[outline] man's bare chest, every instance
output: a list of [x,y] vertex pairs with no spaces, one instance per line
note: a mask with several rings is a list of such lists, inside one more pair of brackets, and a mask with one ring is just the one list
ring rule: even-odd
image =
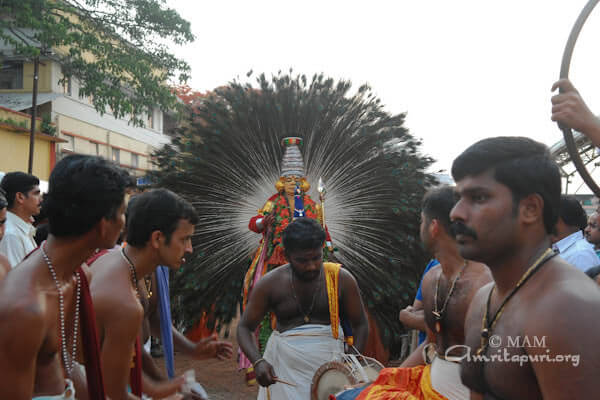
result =
[[429,287],[425,288],[423,299],[423,303],[426,323],[430,330],[436,334],[438,351],[443,353],[447,347],[458,344],[464,344],[464,323],[470,300],[471,284],[467,281],[458,280],[455,284],[453,289],[451,284],[441,278],[436,292],[436,284],[435,280]]
[[506,308],[491,330],[488,339],[482,336],[484,310],[486,305],[478,305],[480,309],[466,324],[466,344],[462,367],[462,378],[464,383],[473,390],[487,395],[486,399],[510,399],[515,398],[538,399],[542,398],[530,360],[535,352],[545,345],[545,337],[531,337],[525,334],[523,329],[524,319],[523,313],[519,312],[518,301]]
[[325,281],[310,290],[304,290],[307,288],[278,287],[271,297],[271,309],[275,314],[278,320],[278,324],[289,329],[291,325],[297,325],[310,323],[325,324],[330,324],[329,304]]

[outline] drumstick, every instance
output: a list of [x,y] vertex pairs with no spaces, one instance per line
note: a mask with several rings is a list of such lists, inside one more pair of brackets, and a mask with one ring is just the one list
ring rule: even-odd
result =
[[279,378],[276,377],[275,376],[274,381],[284,384],[294,387],[298,386],[292,383],[287,382]]

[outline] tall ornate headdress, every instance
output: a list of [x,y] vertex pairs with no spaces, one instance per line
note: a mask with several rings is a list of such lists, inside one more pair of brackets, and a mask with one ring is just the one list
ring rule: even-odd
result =
[[304,162],[299,148],[303,143],[302,138],[296,137],[287,137],[282,139],[281,143],[285,149],[281,164],[281,176],[291,176],[304,177]]

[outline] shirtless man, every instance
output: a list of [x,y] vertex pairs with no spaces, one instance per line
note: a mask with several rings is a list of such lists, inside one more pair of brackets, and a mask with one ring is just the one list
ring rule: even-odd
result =
[[100,157],[73,155],[65,158],[56,164],[49,181],[49,191],[45,198],[50,225],[50,234],[47,241],[16,268],[12,270],[0,284],[0,374],[0,399],[29,400],[36,396],[53,396],[57,399],[72,399],[74,395],[71,385],[65,378],[70,378],[75,354],[70,340],[62,340],[60,334],[72,337],[76,312],[76,293],[80,281],[75,272],[96,248],[108,248],[113,247],[124,224],[124,211],[125,177],[124,172]]
[[550,236],[558,218],[561,184],[559,170],[545,145],[524,137],[498,137],[481,140],[465,150],[453,163],[452,174],[457,183],[456,190],[458,201],[451,213],[451,219],[464,227],[456,237],[462,257],[486,263],[495,280],[478,291],[469,309],[465,326],[466,344],[461,373],[462,380],[472,391],[471,399],[589,399],[598,397],[600,385],[597,375],[600,364],[600,351],[595,333],[600,332],[600,290],[585,274],[553,254],[550,248]]
[[[0,241],[1,241],[5,231],[7,218],[7,207],[8,203],[5,196],[5,192],[0,188]],[[10,271],[11,267],[10,263],[7,257],[0,253],[0,280],[2,280],[6,274]]]
[[[476,262],[465,260],[459,253],[452,231],[461,230],[462,226],[451,226],[449,214],[454,204],[454,189],[447,186],[433,189],[424,196],[422,204],[420,236],[426,250],[434,256],[441,263],[432,268],[424,277],[422,287],[424,311],[427,333],[427,339],[402,363],[401,368],[419,366],[431,361],[430,382],[425,383],[449,400],[463,400],[469,398],[469,390],[460,382],[460,369],[451,347],[464,345],[464,322],[469,305],[478,290],[493,279],[486,266]],[[371,387],[365,389],[371,393],[378,391],[384,391],[388,374],[392,377],[405,372],[398,369],[390,369],[372,386],[381,385],[377,388]],[[428,360],[423,359],[423,349],[432,351],[426,351]]]
[[[128,208],[127,223],[127,246],[119,250],[111,251],[98,258],[92,265],[93,277],[90,289],[95,306],[98,328],[101,344],[101,355],[104,380],[107,396],[114,400],[132,399],[138,398],[127,391],[136,341],[141,332],[144,310],[139,298],[147,297],[146,291],[138,289],[138,285],[143,287],[143,278],[153,272],[159,264],[175,268],[180,268],[186,253],[192,253],[191,239],[197,219],[195,211],[189,203],[166,189],[158,189],[136,196]],[[183,383],[182,377],[150,388],[143,388],[145,393],[155,398],[161,398],[176,392]]]
[[[238,326],[237,337],[243,351],[253,364],[259,384],[259,399],[310,399],[310,385],[315,372],[323,364],[343,353],[342,333],[339,327],[339,315],[345,316],[351,324],[356,348],[361,352],[368,336],[368,323],[357,284],[351,274],[337,264],[323,263],[323,247],[326,235],[320,224],[315,220],[307,218],[298,218],[287,227],[283,235],[283,243],[286,257],[289,263],[273,270],[260,279],[251,292],[249,301]],[[252,333],[268,311],[273,311],[277,319],[277,327],[269,339],[263,359],[258,349]],[[335,298],[328,299],[327,280],[332,276],[329,271],[337,271],[339,290]],[[339,305],[338,316],[330,314],[330,301]],[[277,378],[295,386],[278,383]]]

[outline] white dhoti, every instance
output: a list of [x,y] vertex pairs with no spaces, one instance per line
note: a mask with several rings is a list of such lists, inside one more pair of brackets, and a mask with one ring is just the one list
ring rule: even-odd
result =
[[436,357],[432,360],[430,373],[431,381],[431,385],[433,389],[450,400],[468,400],[470,397],[470,392],[468,388],[462,384],[460,373],[460,364],[442,359],[440,357]]
[[277,382],[267,388],[260,387],[257,400],[309,400],[312,380],[317,369],[322,365],[328,362],[339,359],[344,352],[343,337],[335,339],[332,334],[330,325],[310,325],[303,325],[283,333],[274,330],[268,341],[264,355],[264,359],[272,365],[276,376],[285,381],[296,385],[292,386]]
[[66,379],[66,386],[65,390],[62,394],[58,395],[44,396],[37,396],[32,398],[32,400],[75,400],[75,390],[73,384],[73,383],[70,379]]

